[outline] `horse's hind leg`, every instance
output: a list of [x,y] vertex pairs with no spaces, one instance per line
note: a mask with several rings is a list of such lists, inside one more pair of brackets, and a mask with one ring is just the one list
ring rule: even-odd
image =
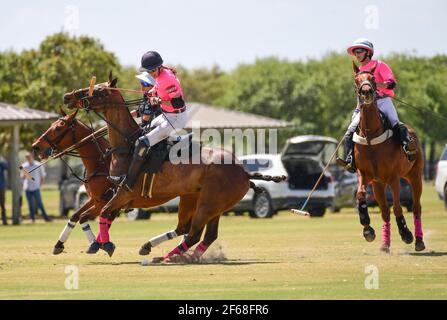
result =
[[[167,261],[172,260],[171,257],[179,255],[180,257],[190,248],[199,242],[201,235],[206,224],[211,220],[216,217],[220,215],[220,211],[215,205],[207,203],[199,203],[197,211],[192,219],[191,227],[184,241],[166,255],[164,256],[164,260]],[[201,197],[204,198],[206,199],[206,197]]]
[[373,188],[374,196],[380,208],[381,212],[381,216],[383,221],[382,232],[382,242],[380,250],[388,253],[390,247],[391,241],[390,232],[391,234],[390,217],[390,212],[387,201],[386,196],[385,189],[386,191],[386,185],[377,182],[373,182],[372,186]]
[[357,196],[357,209],[359,216],[360,222],[363,227],[363,235],[366,241],[370,242],[374,241],[375,237],[376,237],[374,229],[370,225],[370,219],[367,206],[366,199],[366,186],[367,182],[365,178],[358,172],[358,188],[356,198]]
[[166,241],[187,233],[190,227],[191,219],[196,209],[197,204],[198,194],[191,194],[189,195],[184,195],[180,197],[179,209],[178,216],[178,223],[176,229],[164,233],[160,235],[156,236],[152,238],[142,246],[139,252],[140,255],[147,255],[151,252],[151,248],[157,246]]
[[415,251],[422,251],[426,248],[423,240],[423,236],[421,216],[422,212],[421,211],[421,202],[420,202],[422,191],[422,176],[419,170],[415,166],[407,177],[412,187],[413,205],[413,215],[414,221],[416,242],[415,243]]
[[[66,225],[63,230],[59,236],[58,240],[53,249],[53,254],[56,255],[62,253],[64,249],[64,244],[68,239],[72,231],[81,217],[82,214],[93,206],[93,200],[90,198],[83,206],[76,211],[68,221]],[[83,230],[84,228],[86,226],[83,226]]]
[[413,236],[411,232],[408,228],[403,214],[402,208],[400,204],[400,177],[396,177],[392,182],[390,186],[391,186],[393,198],[393,208],[394,214],[396,218],[396,221],[401,239],[407,244],[411,244],[413,241]]
[[192,256],[195,261],[199,261],[205,252],[213,242],[217,239],[218,235],[218,228],[220,217],[220,215],[219,215],[213,219],[207,224],[204,239],[195,249],[192,255]]

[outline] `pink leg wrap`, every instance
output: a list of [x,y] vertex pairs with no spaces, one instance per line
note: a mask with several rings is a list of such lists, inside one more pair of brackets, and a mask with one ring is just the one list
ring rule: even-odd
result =
[[181,254],[185,252],[189,249],[185,242],[183,242],[179,245],[166,255],[165,254],[164,259],[166,259],[174,255]]
[[[101,233],[98,233],[96,240],[99,243],[104,243],[101,240]],[[109,230],[113,221],[107,220],[107,225]]]
[[422,225],[420,217],[419,218],[415,216],[414,217],[415,233],[416,237],[423,237]]
[[390,238],[391,228],[390,222],[386,222],[383,224],[382,231],[382,241],[383,245],[390,246],[390,242],[391,242]]
[[195,249],[193,255],[194,257],[198,258],[202,256],[208,248],[208,246],[202,241]]
[[108,233],[109,225],[109,220],[105,218],[101,217],[100,216],[99,222],[100,232],[98,236],[99,240],[100,239],[99,243],[106,243],[110,241],[109,232]]

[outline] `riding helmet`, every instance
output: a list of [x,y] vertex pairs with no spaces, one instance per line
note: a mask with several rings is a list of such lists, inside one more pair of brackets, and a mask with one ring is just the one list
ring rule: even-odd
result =
[[370,57],[372,57],[374,54],[374,47],[372,42],[365,38],[359,38],[354,41],[351,46],[350,45],[347,49],[348,54],[353,55],[355,55],[354,52],[355,49],[360,48],[366,49],[370,53]]
[[163,64],[163,60],[159,53],[155,51],[147,51],[142,57],[141,62],[141,66],[138,71],[142,72],[146,71],[148,72],[153,70],[159,67]]

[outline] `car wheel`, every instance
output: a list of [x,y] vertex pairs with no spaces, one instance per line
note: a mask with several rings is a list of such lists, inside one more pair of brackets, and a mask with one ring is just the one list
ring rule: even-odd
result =
[[250,213],[250,217],[255,218],[270,218],[274,215],[274,211],[270,195],[265,191],[261,193],[256,195],[253,201],[253,209]]
[[311,217],[323,217],[325,213],[326,209],[325,207],[316,207],[309,209],[309,213]]
[[139,220],[150,219],[151,215],[151,212],[142,209],[136,208],[126,213],[129,220]]
[[65,201],[63,197],[61,196],[60,195],[59,208],[59,213],[61,217],[67,217],[69,213],[69,209],[65,207]]

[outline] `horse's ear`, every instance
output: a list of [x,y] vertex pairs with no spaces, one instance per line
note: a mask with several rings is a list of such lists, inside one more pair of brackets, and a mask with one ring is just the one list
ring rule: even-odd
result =
[[76,118],[77,113],[79,110],[80,109],[76,109],[73,113],[69,115],[69,118],[70,120],[74,118],[75,116]]
[[111,83],[113,79],[112,69],[111,71],[110,69],[109,76],[109,83]]
[[118,83],[118,78],[115,78],[110,82],[109,87],[113,88],[116,87],[117,81]]
[[371,68],[369,72],[370,72],[373,76],[376,69],[377,65],[378,64],[374,65],[375,66]]
[[357,75],[358,74],[360,70],[358,66],[356,65],[354,61],[352,61],[352,64],[354,75]]
[[60,111],[60,114],[64,117],[67,115],[65,111],[62,106],[59,107]]

